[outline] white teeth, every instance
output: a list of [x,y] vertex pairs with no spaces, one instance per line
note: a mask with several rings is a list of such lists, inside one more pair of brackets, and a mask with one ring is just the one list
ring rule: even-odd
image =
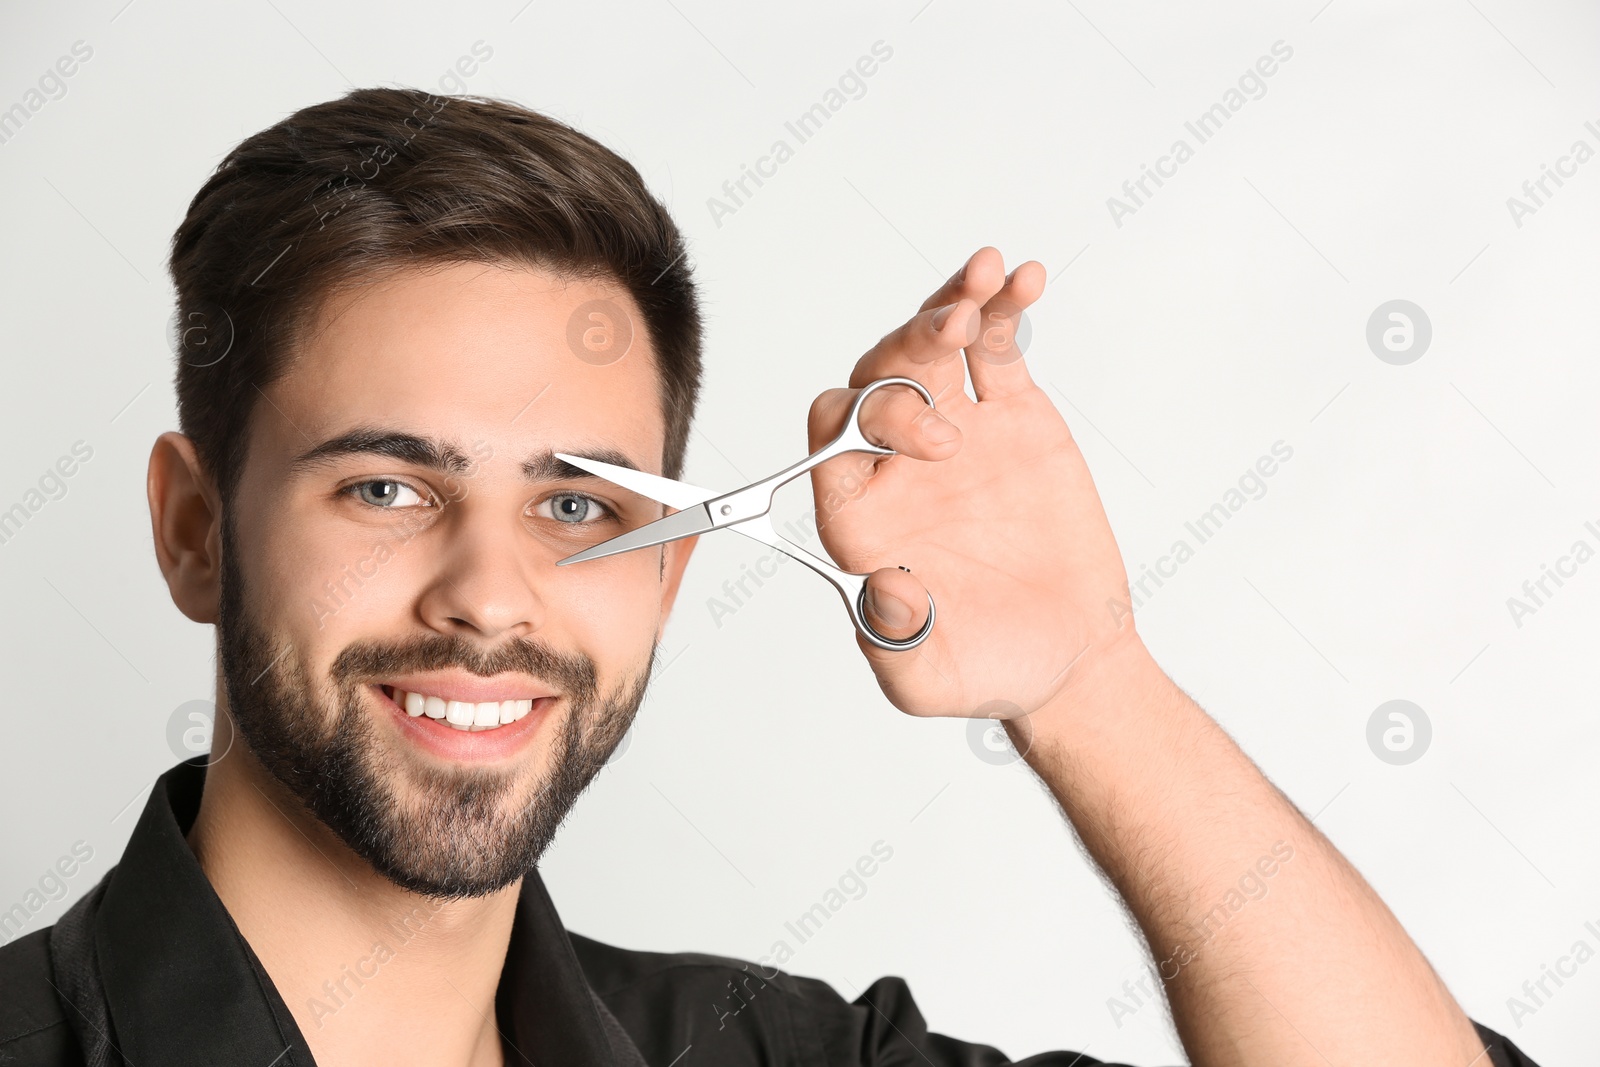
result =
[[480,731],[492,729],[518,721],[530,713],[535,698],[494,702],[473,703],[461,701],[448,701],[439,697],[401,690],[396,687],[393,691],[393,699],[411,717],[427,716],[432,719],[445,721],[449,725],[462,731]]

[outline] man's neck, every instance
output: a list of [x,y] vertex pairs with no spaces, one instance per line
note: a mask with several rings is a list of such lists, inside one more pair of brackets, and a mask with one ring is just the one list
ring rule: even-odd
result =
[[318,1064],[328,1067],[370,1063],[498,1067],[504,1062],[493,1005],[510,938],[521,880],[491,896],[442,904],[398,887],[377,873],[291,798],[240,743],[208,769],[200,810],[186,837],[206,875],[295,1018]]

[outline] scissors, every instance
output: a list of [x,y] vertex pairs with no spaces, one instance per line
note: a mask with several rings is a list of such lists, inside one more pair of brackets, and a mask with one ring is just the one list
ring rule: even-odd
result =
[[923,384],[905,377],[888,377],[871,382],[857,394],[839,434],[816,452],[771,476],[726,494],[629,468],[558,452],[557,458],[629,490],[678,510],[674,513],[558,561],[560,566],[662,544],[721,528],[732,529],[794,558],[830,582],[842,597],[857,631],[876,647],[891,651],[909,650],[921,644],[934,627],[935,607],[930,593],[928,618],[916,635],[897,641],[875,631],[865,617],[864,604],[867,575],[847,572],[779,535],[772,525],[769,515],[777,488],[846,451],[895,456],[895,450],[870,443],[861,431],[858,412],[869,394],[889,385],[905,385],[917,391],[932,408],[934,400]]

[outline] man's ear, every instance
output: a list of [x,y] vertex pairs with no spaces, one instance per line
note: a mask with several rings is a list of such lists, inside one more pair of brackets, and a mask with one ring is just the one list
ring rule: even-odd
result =
[[221,504],[214,485],[207,475],[189,438],[178,432],[166,432],[157,439],[151,453],[147,476],[147,491],[156,557],[176,607],[187,617],[198,623],[216,623],[219,609],[221,558]]
[[662,596],[657,641],[662,638],[669,615],[676,598],[687,563],[698,541],[698,535],[670,542],[663,546],[662,577]]

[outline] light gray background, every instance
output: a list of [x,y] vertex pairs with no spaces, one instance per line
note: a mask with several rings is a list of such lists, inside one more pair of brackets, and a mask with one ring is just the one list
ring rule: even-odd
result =
[[[1600,123],[1600,14],[1581,2],[1312,0],[1277,4],[812,2],[777,11],[709,1],[364,5],[265,0],[228,5],[109,0],[7,12],[0,38],[0,109],[12,105],[80,39],[94,55],[0,150],[3,510],[81,438],[94,456],[0,553],[8,727],[0,755],[0,910],[16,902],[80,839],[96,856],[29,928],[50,922],[118,857],[152,778],[174,761],[166,730],[175,707],[211,693],[211,636],[172,608],[153,561],[142,482],[151,439],[175,423],[166,337],[171,295],[162,260],[189,198],[232,144],[299,107],[369,83],[441,88],[440,78],[480,40],[494,51],[465,88],[510,98],[570,121],[633,160],[684,226],[709,308],[707,389],[687,477],[720,488],[774,470],[802,454],[805,407],[979,245],[1046,263],[1052,283],[1032,316],[1030,363],[1078,434],[1135,577],[1280,439],[1294,456],[1138,613],[1157,657],[1372,880],[1467,1008],[1548,1065],[1591,1060],[1600,1038],[1600,962],[1588,962],[1537,1012],[1514,1024],[1506,1001],[1600,923],[1595,636],[1600,632],[1600,561],[1591,561],[1518,628],[1505,602],[1599,522],[1595,316],[1600,160],[1590,161],[1519,228],[1506,201]],[[707,539],[689,570],[658,678],[626,749],[577,808],[544,869],[570,927],[625,946],[760,956],[879,838],[894,856],[787,966],[854,995],[882,973],[906,975],[933,1028],[1023,1054],[1062,1046],[1145,1064],[1181,1058],[1166,1018],[1151,1006],[1115,1025],[1106,1002],[1141,971],[1140,945],[1027,771],[980,760],[963,721],[913,721],[884,703],[830,589],[792,565],[718,626],[707,603],[763,549],[734,537]],[[1147,204],[1117,227],[1105,203],[1281,39],[1294,56]],[[706,204],[881,39],[894,55],[751,200],[718,226]],[[1364,341],[1368,315],[1389,299],[1414,300],[1432,320],[1432,347],[1405,367],[1379,361]],[[1369,715],[1389,699],[1414,700],[1431,718],[1432,747],[1408,766],[1381,763],[1365,742]]]

